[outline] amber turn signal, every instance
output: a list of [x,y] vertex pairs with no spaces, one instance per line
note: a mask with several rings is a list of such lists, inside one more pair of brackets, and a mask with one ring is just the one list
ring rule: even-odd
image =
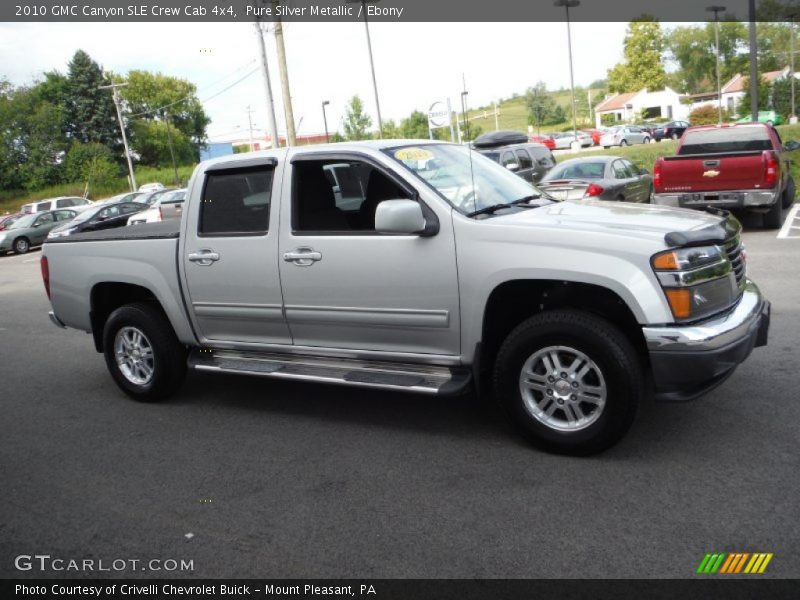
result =
[[678,258],[675,252],[665,252],[654,257],[652,261],[654,269],[659,270],[678,270],[679,268]]
[[677,319],[684,319],[689,317],[691,313],[691,290],[684,288],[680,289],[666,289],[664,290],[674,317]]

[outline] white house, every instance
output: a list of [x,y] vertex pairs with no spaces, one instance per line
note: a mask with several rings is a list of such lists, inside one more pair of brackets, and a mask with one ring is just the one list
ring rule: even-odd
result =
[[[738,110],[742,100],[746,95],[746,87],[748,83],[748,75],[737,74],[721,87],[722,107],[734,113]],[[700,106],[708,104],[717,105],[717,101],[718,95],[716,91],[711,92],[704,92],[690,95],[691,102],[690,111]],[[789,76],[790,68],[787,66],[780,70],[763,73],[761,77],[767,84],[771,84],[777,80],[782,79]],[[794,77],[798,77],[797,72]]]
[[666,86],[664,90],[656,91],[649,91],[645,89],[635,92],[610,95],[595,108],[596,127],[600,128],[603,115],[612,115],[614,122],[620,123],[637,121],[642,117],[648,119],[660,118],[686,120],[690,109],[681,102],[681,95]]

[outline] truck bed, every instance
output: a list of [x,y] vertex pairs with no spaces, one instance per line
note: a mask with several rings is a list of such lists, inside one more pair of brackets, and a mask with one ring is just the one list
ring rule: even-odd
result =
[[134,226],[122,227],[98,231],[81,233],[47,240],[46,244],[52,244],[97,241],[128,240],[165,239],[179,238],[180,220],[170,220],[156,223],[148,223]]

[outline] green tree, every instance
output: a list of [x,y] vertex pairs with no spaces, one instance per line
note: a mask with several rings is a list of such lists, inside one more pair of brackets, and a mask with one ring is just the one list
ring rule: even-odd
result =
[[[144,134],[161,131],[166,141],[166,127],[164,123],[168,119],[176,145],[176,160],[181,164],[189,164],[199,159],[199,151],[206,141],[206,129],[210,121],[196,95],[196,86],[187,80],[141,70],[135,70],[128,73],[126,79],[128,85],[121,90],[132,125],[132,145],[137,152],[148,156],[149,164],[158,165],[170,161],[168,147],[165,154],[161,151],[154,152],[154,148],[162,146],[161,141],[145,139]],[[154,125],[157,121],[161,125]]]
[[[708,91],[716,88],[716,54],[715,23],[709,23],[704,26],[681,26],[670,31],[667,36],[667,48],[671,61],[677,65],[676,77],[671,81],[678,91],[688,93]],[[748,34],[745,25],[736,21],[728,20],[720,23],[720,65],[721,83],[723,84],[735,75],[747,69],[748,59],[746,52],[748,44]]]
[[114,154],[107,146],[94,142],[84,143],[75,141],[64,159],[64,175],[66,181],[86,183],[90,190],[99,187],[106,187],[121,175],[120,167],[114,160]]
[[111,82],[103,75],[101,67],[83,50],[76,51],[68,65],[68,74],[63,82],[58,74],[50,74],[46,80],[44,88],[58,98],[63,98],[65,110],[66,134],[69,139],[85,143],[96,142],[119,151],[121,146],[117,117],[110,90],[102,90],[98,88]]
[[402,137],[400,128],[397,125],[394,120],[390,119],[382,122],[382,137],[385,139],[396,139]]
[[528,123],[539,129],[550,122],[557,107],[556,103],[551,95],[547,90],[546,85],[543,81],[539,81],[533,86],[528,89],[525,94],[525,103],[528,113]]
[[424,113],[415,109],[410,116],[402,120],[400,126],[400,132],[402,137],[408,139],[429,139],[428,116]]
[[608,71],[608,83],[610,91],[623,93],[642,89],[659,90],[665,86],[666,80],[666,74],[662,57],[665,45],[665,40],[660,25],[653,17],[643,16],[630,22],[624,41],[624,61],[616,65]]
[[345,116],[343,120],[344,136],[347,141],[368,139],[370,135],[368,131],[372,124],[372,120],[370,116],[365,113],[363,103],[359,96],[355,95],[351,99],[347,106]]
[[170,134],[172,139],[172,145],[175,156],[176,163],[180,165],[191,164],[197,160],[197,150],[193,142],[181,131],[176,128],[172,123],[165,120],[138,120],[133,122],[132,135],[136,152],[139,156],[139,162],[144,165],[153,166],[160,166],[171,165],[170,140]]
[[[771,105],[771,86],[767,84],[766,80],[760,75],[758,85],[758,99],[757,97],[758,110],[761,111],[768,109]],[[743,83],[745,91],[745,96],[741,99],[739,112],[743,115],[750,115],[751,100],[750,85],[749,86],[750,78],[745,76]]]

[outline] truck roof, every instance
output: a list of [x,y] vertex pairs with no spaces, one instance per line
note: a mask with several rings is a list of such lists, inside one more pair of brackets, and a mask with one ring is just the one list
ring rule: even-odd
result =
[[221,164],[234,164],[240,161],[245,162],[259,157],[281,159],[285,158],[288,153],[297,151],[327,153],[341,151],[356,151],[366,149],[381,150],[398,146],[413,145],[450,144],[450,142],[426,139],[382,139],[380,140],[371,140],[353,141],[285,147],[251,152],[233,155],[227,155],[211,159],[200,163],[199,167],[206,169],[210,166]]

